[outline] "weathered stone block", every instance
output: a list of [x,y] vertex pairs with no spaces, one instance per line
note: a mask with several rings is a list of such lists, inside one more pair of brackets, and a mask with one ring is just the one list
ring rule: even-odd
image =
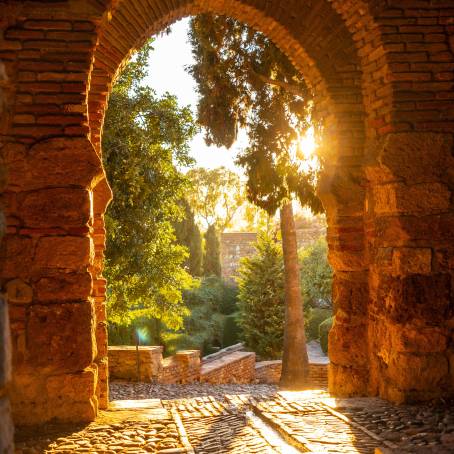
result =
[[367,339],[367,324],[362,324],[354,325],[350,323],[342,323],[337,316],[329,335],[329,352],[330,360],[338,365],[360,369],[367,366],[367,344],[364,339]]
[[96,368],[88,368],[82,372],[75,374],[69,374],[52,376],[47,379],[46,387],[48,398],[47,406],[48,406],[49,416],[56,418],[60,421],[91,421],[96,417],[97,411],[97,400],[95,396],[95,392],[97,384],[97,372]]
[[446,181],[449,174],[449,169],[454,167],[454,158],[451,153],[453,138],[451,134],[447,134],[423,132],[404,132],[387,134],[381,142],[376,142],[368,147],[370,165],[366,166],[366,172],[369,179],[378,182],[386,182],[401,179],[408,184],[423,183],[441,181]]
[[39,142],[30,149],[28,157],[28,167],[29,171],[26,179],[25,186],[29,189],[35,189],[54,186],[79,186],[83,188],[89,188],[93,186],[93,181],[102,177],[103,171],[101,161],[90,141],[86,138],[78,137],[80,138],[65,137],[63,138],[55,138],[49,139]]
[[379,217],[375,219],[375,233],[383,246],[403,246],[417,242],[418,245],[432,245],[436,242],[454,242],[454,214],[450,213],[444,213],[435,215],[423,216],[393,216]]
[[380,283],[378,289],[378,301],[381,303],[376,307],[396,323],[405,323],[414,319],[425,320],[426,323],[432,323],[436,324],[443,323],[448,318],[454,309],[451,304],[451,275],[440,273],[438,274],[425,275],[415,274],[402,277],[381,276]]
[[338,365],[331,362],[328,367],[328,387],[329,391],[339,397],[344,397],[361,396],[367,394],[368,378],[368,374],[367,369],[358,369],[351,367]]
[[93,189],[93,200],[94,212],[95,214],[104,215],[105,212],[113,196],[112,191],[108,183],[105,174],[96,185]]
[[416,185],[408,185],[401,183],[390,183],[373,187],[375,213],[379,215],[400,214],[430,214],[443,212],[449,210],[451,193],[447,185],[439,183],[423,183]]
[[53,304],[49,306],[33,305],[30,309],[27,330],[27,362],[30,367],[43,369],[48,372],[59,373],[79,372],[92,364],[96,353],[93,322],[94,318],[94,311],[90,302],[70,304]]
[[30,238],[13,235],[6,235],[2,241],[0,262],[1,272],[1,276],[5,279],[9,279],[20,278],[25,279],[30,276],[33,260],[33,242]]
[[162,346],[139,346],[139,354],[138,358],[135,346],[108,346],[108,352],[109,376],[113,378],[132,380],[137,380],[137,360],[139,360],[140,366],[140,381],[151,382],[158,379],[162,368]]
[[33,291],[32,287],[20,279],[15,279],[6,283],[6,292],[8,299],[9,303],[20,304],[27,304],[32,302],[33,298]]
[[432,266],[432,250],[429,248],[399,248],[393,250],[392,262],[393,272],[394,275],[419,274],[430,274]]
[[387,370],[387,374],[392,381],[402,390],[418,390],[416,391],[430,390],[439,387],[443,382],[447,380],[449,369],[448,361],[445,354],[437,353],[421,355],[417,353],[415,354],[397,353],[390,358]]
[[37,245],[34,264],[37,271],[41,273],[43,269],[51,268],[65,269],[75,271],[85,271],[92,261],[94,254],[92,242],[89,237],[61,236],[54,236],[52,237],[42,237],[39,241]]
[[91,275],[87,270],[75,273],[65,273],[63,272],[40,278],[34,286],[36,294],[36,301],[42,303],[76,301],[87,300],[91,294],[92,288],[92,279]]
[[364,186],[364,175],[360,167],[334,166],[326,165],[318,186],[318,192],[328,216],[331,217],[351,217],[362,216],[364,207],[364,199],[365,195]]
[[31,228],[42,228],[46,229],[59,227],[63,228],[76,227],[81,227],[87,225],[90,219],[91,213],[91,205],[90,194],[88,190],[72,188],[56,188],[54,189],[47,189],[21,194],[18,198],[18,202],[21,207],[20,215],[22,218],[25,226]]
[[28,425],[37,423],[41,423],[48,420],[47,405],[46,377],[35,373],[26,373],[21,370],[15,372],[11,389],[11,401],[13,412],[13,419],[17,425]]
[[367,272],[335,272],[333,279],[333,304],[336,311],[339,309],[350,316],[366,316],[369,298],[368,289]]

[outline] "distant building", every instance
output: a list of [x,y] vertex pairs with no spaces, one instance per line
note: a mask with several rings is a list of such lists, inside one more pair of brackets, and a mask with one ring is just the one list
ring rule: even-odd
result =
[[[255,249],[253,246],[257,239],[257,233],[253,232],[225,232],[221,234],[220,249],[221,275],[224,280],[234,280],[237,275],[240,262],[242,258],[251,256],[255,254]],[[297,236],[298,248],[304,247],[315,241],[321,236],[326,234],[326,228],[324,223],[313,222],[296,229]]]
[[237,273],[239,263],[241,258],[254,255],[255,251],[253,245],[257,239],[257,234],[254,232],[225,232],[221,234],[220,256],[221,264],[221,275],[223,279],[229,280],[233,280]]

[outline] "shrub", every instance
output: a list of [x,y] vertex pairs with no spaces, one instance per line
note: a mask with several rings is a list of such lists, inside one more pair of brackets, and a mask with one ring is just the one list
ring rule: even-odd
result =
[[327,244],[325,239],[321,237],[315,242],[300,251],[299,254],[301,274],[301,284],[303,296],[303,300],[306,308],[318,306],[322,303],[329,307],[331,305],[332,279],[332,271],[327,259]]
[[311,308],[307,311],[305,326],[306,324],[306,336],[308,341],[320,338],[319,337],[319,327],[321,323],[332,316],[332,309],[327,309],[319,308]]
[[324,353],[327,354],[328,352],[328,336],[331,329],[334,321],[334,317],[333,316],[323,321],[319,326],[319,331],[320,345]]
[[242,339],[246,345],[264,359],[273,359],[281,357],[283,345],[284,321],[284,273],[281,246],[268,236],[261,234],[255,246],[257,253],[251,257],[244,258],[241,263],[238,282],[239,286],[238,306],[239,312],[238,320],[242,333]]

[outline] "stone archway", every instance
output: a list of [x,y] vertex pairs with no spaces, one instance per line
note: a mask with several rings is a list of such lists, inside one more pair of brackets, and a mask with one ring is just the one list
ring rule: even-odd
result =
[[454,228],[452,154],[454,115],[449,101],[452,94],[453,40],[449,4],[425,2],[392,1],[338,0],[329,1],[207,0],[69,0],[57,3],[11,2],[0,6],[0,57],[5,64],[8,81],[2,84],[7,112],[1,124],[3,159],[9,175],[3,197],[7,228],[2,248],[1,275],[10,306],[14,374],[11,395],[16,421],[22,424],[40,423],[54,418],[73,421],[94,419],[98,408],[107,406],[106,334],[102,262],[104,242],[103,214],[111,196],[100,161],[100,140],[104,112],[112,82],[129,53],[153,33],[184,16],[204,11],[228,14],[261,30],[277,43],[303,73],[316,93],[317,111],[324,121],[327,168],[320,190],[327,210],[330,259],[335,270],[334,299],[338,317],[330,338],[330,390],[339,395],[379,395],[395,401],[420,400],[453,393],[453,234]]

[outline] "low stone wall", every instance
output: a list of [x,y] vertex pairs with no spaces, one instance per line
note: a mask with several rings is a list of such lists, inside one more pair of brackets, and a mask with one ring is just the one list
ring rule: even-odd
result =
[[7,305],[4,299],[0,297],[0,453],[5,454],[9,454],[14,452],[13,439],[13,425],[11,415],[11,408],[7,392],[11,377],[11,348],[9,335],[10,331]]
[[202,382],[214,384],[235,383],[251,383],[255,381],[255,353],[249,352],[236,351],[226,355],[221,356],[218,358],[202,364],[200,380]]
[[[137,352],[135,346],[108,346],[108,352],[109,374],[111,378],[115,379],[132,380],[137,380]],[[140,365],[140,381],[147,382],[157,381],[162,369],[162,354],[163,348],[160,346],[139,346],[138,350]]]
[[[255,368],[256,379],[258,383],[275,384],[279,383],[282,367],[282,360],[276,360],[274,361],[264,361],[256,363]],[[322,363],[309,363],[309,384],[316,389],[328,389],[328,364]]]
[[275,360],[273,361],[265,361],[257,362],[255,366],[256,380],[258,383],[269,384],[275,384],[279,383],[282,367],[282,360]]
[[229,355],[234,352],[239,351],[244,351],[245,347],[243,343],[239,343],[232,345],[216,352],[205,356],[202,359],[203,364],[207,364],[209,362],[220,359],[222,357]]
[[165,358],[162,363],[162,368],[159,377],[158,382],[164,384],[191,383],[200,380],[200,352],[197,350],[189,350],[187,351],[180,351],[176,353],[176,355]]
[[[185,383],[190,383],[199,380],[200,372],[200,352],[196,350],[179,351],[174,355],[164,359],[162,355],[163,347],[159,346],[140,346],[138,351],[140,364],[140,381],[145,382],[154,382],[166,384]],[[109,376],[114,379],[131,380],[137,380],[137,352],[135,346],[110,346],[108,349],[109,363]]]

